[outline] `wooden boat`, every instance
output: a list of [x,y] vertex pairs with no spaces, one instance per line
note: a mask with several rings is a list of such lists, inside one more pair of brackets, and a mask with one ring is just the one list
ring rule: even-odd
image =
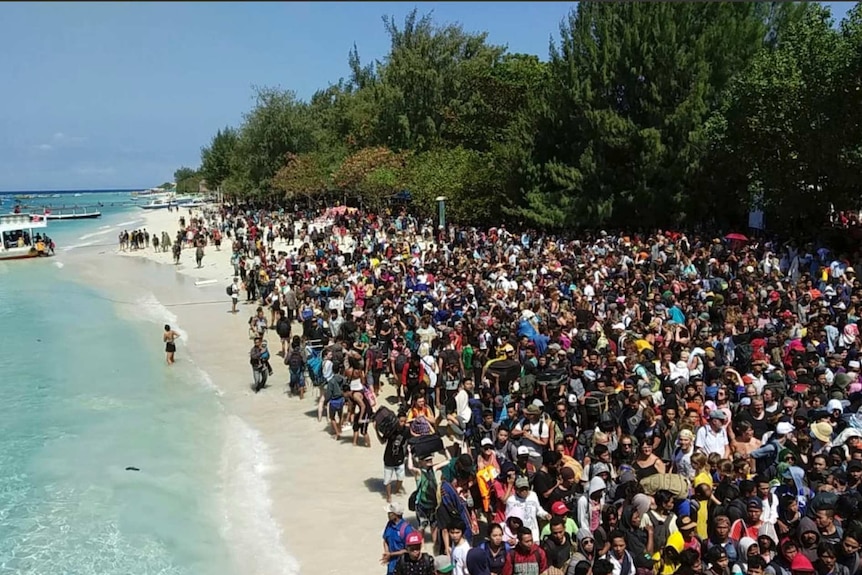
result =
[[[52,254],[50,247],[51,241],[43,231],[48,226],[47,219],[44,215],[18,214],[5,214],[0,216],[0,261],[4,260],[23,259],[37,257],[45,257]],[[34,235],[34,230],[38,230]]]

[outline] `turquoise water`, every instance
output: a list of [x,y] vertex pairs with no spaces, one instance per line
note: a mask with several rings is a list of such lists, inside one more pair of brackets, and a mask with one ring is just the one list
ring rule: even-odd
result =
[[[233,571],[224,538],[224,506],[219,497],[224,437],[223,412],[204,374],[188,361],[168,369],[164,363],[158,318],[138,317],[108,300],[105,294],[73,280],[56,259],[0,263],[0,321],[4,336],[0,342],[0,560],[0,573],[60,575],[84,574],[228,574]],[[49,223],[49,232],[61,250],[89,234],[109,231],[93,238],[115,243],[118,225],[134,219],[128,208],[108,213],[100,221]],[[128,465],[140,468],[140,472],[124,470]]]

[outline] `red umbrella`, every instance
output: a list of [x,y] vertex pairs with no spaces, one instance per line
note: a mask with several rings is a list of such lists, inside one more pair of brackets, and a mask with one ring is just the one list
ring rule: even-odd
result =
[[739,241],[744,242],[748,241],[748,239],[745,235],[738,233],[730,233],[725,236],[725,239],[733,241]]

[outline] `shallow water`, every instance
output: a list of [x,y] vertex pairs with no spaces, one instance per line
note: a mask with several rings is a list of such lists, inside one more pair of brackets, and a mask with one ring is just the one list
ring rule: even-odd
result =
[[[168,311],[152,302],[131,307],[115,303],[108,294],[90,288],[71,277],[70,262],[37,260],[0,263],[0,375],[0,573],[61,575],[82,574],[228,574],[235,572],[225,539],[228,527],[225,519],[223,467],[227,421],[209,378],[188,360],[167,369],[160,340],[161,324],[171,319]],[[133,220],[136,213],[118,211],[98,221],[49,224],[49,232],[61,248],[90,233],[115,242],[119,226]],[[132,465],[141,471],[126,471]]]

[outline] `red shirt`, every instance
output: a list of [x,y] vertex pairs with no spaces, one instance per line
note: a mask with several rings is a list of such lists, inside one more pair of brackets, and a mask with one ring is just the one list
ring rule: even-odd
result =
[[[548,563],[545,553],[538,545],[534,543],[530,551],[526,553],[522,552],[520,546],[516,545],[508,554],[502,570],[502,575],[514,575],[522,573],[527,574],[531,573],[540,574],[545,572],[548,568]],[[538,564],[538,571],[528,564]]]

